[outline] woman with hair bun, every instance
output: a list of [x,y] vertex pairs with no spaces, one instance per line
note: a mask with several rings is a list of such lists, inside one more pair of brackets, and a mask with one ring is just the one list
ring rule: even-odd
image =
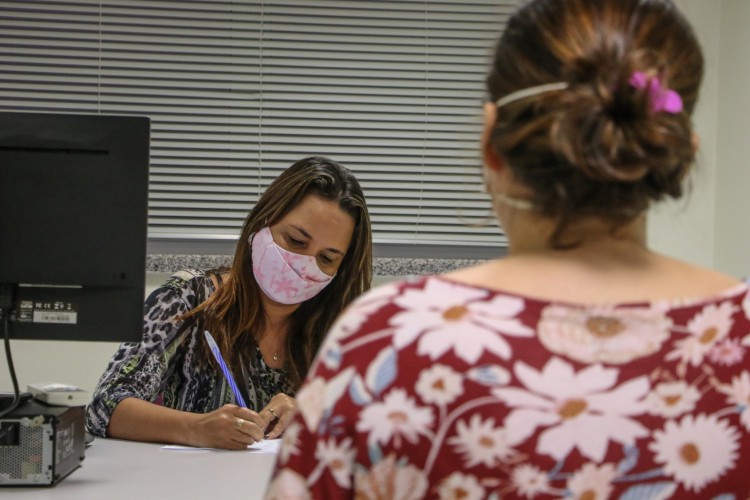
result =
[[365,498],[748,498],[750,491],[750,293],[746,282],[656,253],[646,243],[646,212],[652,203],[681,196],[698,145],[691,121],[703,72],[702,51],[689,24],[671,0],[538,0],[525,3],[509,22],[496,47],[488,78],[483,141],[486,186],[509,241],[507,257],[445,275],[419,278],[379,288],[359,298],[335,324],[298,395],[300,416],[288,428],[268,497]]

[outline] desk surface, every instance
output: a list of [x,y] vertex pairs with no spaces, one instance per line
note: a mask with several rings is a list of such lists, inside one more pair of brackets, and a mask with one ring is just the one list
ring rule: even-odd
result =
[[99,499],[133,499],[140,500],[163,499],[236,499],[250,500],[262,498],[275,463],[276,454],[214,450],[193,450],[187,451],[161,450],[162,445],[97,438],[87,450],[81,466],[54,487],[0,487],[0,496],[4,499],[74,499],[78,500]]

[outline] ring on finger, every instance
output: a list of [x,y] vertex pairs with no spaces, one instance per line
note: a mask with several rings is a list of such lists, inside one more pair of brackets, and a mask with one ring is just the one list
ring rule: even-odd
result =
[[275,411],[271,408],[268,408],[269,413],[275,418],[278,418],[278,416]]
[[239,429],[244,425],[245,421],[244,419],[240,418],[238,418],[235,424],[236,429]]

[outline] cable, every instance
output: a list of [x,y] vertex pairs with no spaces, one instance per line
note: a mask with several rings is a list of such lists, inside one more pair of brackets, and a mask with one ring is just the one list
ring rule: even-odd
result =
[[10,343],[10,318],[13,305],[13,299],[14,285],[6,284],[0,284],[0,318],[3,324],[4,342],[7,363],[9,372],[13,386],[13,399],[8,407],[0,407],[0,418],[12,412],[19,406],[21,398],[16,374],[12,358]]

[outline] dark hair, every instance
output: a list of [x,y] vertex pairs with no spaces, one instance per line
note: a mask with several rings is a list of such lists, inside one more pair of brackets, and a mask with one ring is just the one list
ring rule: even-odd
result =
[[[691,115],[696,103],[703,72],[703,55],[690,25],[670,0],[536,0],[525,5],[512,17],[498,43],[486,85],[493,101],[521,89],[557,82],[567,83],[567,88],[513,101],[501,107],[490,140],[491,147],[511,168],[515,179],[532,190],[532,202],[541,214],[557,221],[550,243],[556,248],[570,246],[563,243],[564,229],[581,217],[598,216],[611,221],[613,230],[637,217],[653,201],[682,195],[684,177],[694,160]],[[683,111],[676,113],[652,111],[649,93],[628,83],[635,71],[659,79],[663,87],[676,91],[683,101]]]
[[359,184],[350,171],[335,161],[322,157],[308,157],[294,163],[274,180],[246,218],[240,235],[227,281],[195,311],[210,330],[235,373],[239,375],[242,356],[257,346],[255,335],[262,329],[264,318],[261,302],[261,292],[252,273],[252,254],[249,236],[264,227],[274,225],[310,194],[337,201],[340,208],[351,216],[355,224],[351,243],[333,280],[315,297],[306,301],[292,314],[286,344],[288,354],[286,366],[290,382],[295,390],[301,383],[326,333],[339,313],[359,295],[370,288],[372,268],[372,246],[370,221],[365,199]]

